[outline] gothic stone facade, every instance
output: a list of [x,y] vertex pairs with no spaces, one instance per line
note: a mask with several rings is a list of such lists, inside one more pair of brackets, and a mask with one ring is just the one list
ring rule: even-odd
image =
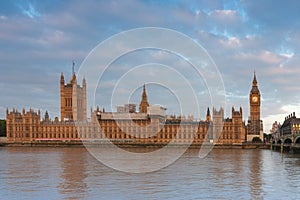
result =
[[84,78],[82,82],[82,88],[81,86],[77,84],[77,80],[74,71],[71,79],[69,84],[65,84],[64,76],[65,75],[61,74],[60,85],[60,105],[61,117],[61,121],[85,121],[87,116],[86,110],[87,112],[86,106],[87,102],[86,101],[86,81]]
[[83,79],[83,87],[77,86],[75,73],[72,78],[69,84],[65,85],[63,74],[61,77],[61,118],[60,122],[57,117],[52,121],[49,117],[47,111],[42,121],[40,111],[35,112],[32,108],[26,113],[24,109],[20,112],[14,109],[10,112],[7,108],[6,114],[7,124],[7,141],[14,143],[24,142],[61,141],[87,141],[91,140],[99,142],[104,142],[108,139],[114,143],[121,144],[125,143],[132,144],[167,144],[172,141],[176,144],[184,144],[189,143],[200,144],[204,142],[212,142],[218,144],[241,144],[246,141],[247,137],[246,128],[242,115],[242,107],[237,111],[232,107],[232,118],[224,118],[224,111],[222,107],[218,110],[213,108],[212,117],[208,108],[205,120],[195,121],[192,116],[186,118],[183,116],[166,116],[164,113],[165,109],[149,106],[145,85],[143,88],[142,99],[139,107],[140,111],[136,113],[132,106],[129,113],[126,109],[120,109],[119,112],[106,112],[98,108],[94,111],[91,110],[90,120],[86,120],[86,83]]
[[244,122],[242,120],[242,111],[232,111],[232,119],[223,119],[224,113],[223,108],[218,111],[214,109],[213,114],[213,121],[195,121],[174,116],[165,120],[162,116],[151,116],[146,113],[115,113],[99,111],[99,109],[91,113],[91,120],[83,122],[77,121],[62,121],[46,119],[40,120],[40,111],[35,112],[31,109],[27,112],[23,109],[22,114],[16,110],[9,112],[7,109],[7,138],[8,142],[30,142],[53,141],[69,141],[92,140],[100,142],[109,139],[114,143],[151,144],[166,144],[172,141],[177,144],[182,144],[189,143],[200,144],[204,142],[213,142],[219,144],[240,144],[246,141],[246,130]]

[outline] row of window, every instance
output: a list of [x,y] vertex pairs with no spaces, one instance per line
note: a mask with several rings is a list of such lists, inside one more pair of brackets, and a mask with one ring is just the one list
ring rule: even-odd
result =
[[[77,133],[44,133],[40,134],[36,133],[32,133],[32,137],[35,138],[90,138],[95,139],[99,138],[99,139],[103,138],[116,139],[138,139],[149,138],[168,139],[172,139],[176,137],[178,139],[204,139],[206,136],[206,134],[179,134],[169,133],[165,134],[161,133],[155,135],[147,134],[136,134],[132,135],[123,133],[116,134],[112,133],[103,135],[98,133],[79,133],[77,136]],[[226,134],[221,134],[220,139],[239,139],[238,135]],[[30,137],[29,133],[16,133],[15,137],[18,138],[26,137]],[[7,134],[9,137],[13,137],[12,133]]]

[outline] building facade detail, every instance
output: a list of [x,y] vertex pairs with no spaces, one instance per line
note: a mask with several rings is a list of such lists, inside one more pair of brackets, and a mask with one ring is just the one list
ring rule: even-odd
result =
[[[144,84],[139,107],[139,112],[136,111],[136,105],[131,103],[123,106],[118,106],[116,112],[107,112],[98,108],[90,111],[90,120],[86,119],[86,82],[84,78],[80,87],[77,83],[76,76],[74,72],[69,83],[65,84],[64,77],[61,73],[60,82],[60,90],[61,116],[60,121],[57,117],[51,121],[47,110],[42,120],[40,111],[36,112],[31,108],[27,113],[23,108],[22,113],[15,109],[6,111],[7,125],[7,141],[12,143],[16,142],[39,142],[46,141],[50,142],[63,141],[69,141],[78,142],[86,140],[91,140],[99,142],[104,142],[108,139],[112,142],[118,144],[128,143],[129,144],[160,144],[165,145],[172,141],[177,144],[201,144],[207,142],[218,144],[241,144],[247,141],[249,134],[260,135],[255,123],[260,118],[260,97],[255,74],[250,95],[250,106],[251,104],[249,123],[247,128],[243,119],[242,108],[236,109],[232,106],[231,118],[224,118],[224,108],[219,109],[213,108],[211,113],[208,107],[205,120],[194,120],[194,116],[190,115],[186,117],[182,116],[166,115],[166,108],[158,105],[149,105],[147,97],[146,87]],[[249,124],[255,124],[255,128],[249,129]],[[253,131],[247,134],[247,130]]]
[[280,132],[281,124],[276,121],[272,124],[272,128],[270,129],[270,133],[272,136],[272,142],[274,143],[279,140],[280,140],[281,137]]

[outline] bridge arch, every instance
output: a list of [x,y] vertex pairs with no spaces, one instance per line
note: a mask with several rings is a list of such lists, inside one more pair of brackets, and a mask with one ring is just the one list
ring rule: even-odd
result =
[[295,139],[295,144],[300,144],[300,136]]
[[279,140],[278,139],[277,144],[281,144],[282,142],[283,141]]
[[289,138],[287,138],[284,140],[284,144],[291,144],[292,142],[293,141]]

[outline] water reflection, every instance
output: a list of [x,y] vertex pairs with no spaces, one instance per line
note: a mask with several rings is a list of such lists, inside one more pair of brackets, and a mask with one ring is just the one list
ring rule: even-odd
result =
[[262,152],[261,150],[253,150],[256,152],[249,155],[248,164],[250,167],[250,171],[249,175],[250,181],[250,189],[251,199],[263,199],[263,191],[262,187],[263,185],[261,177],[262,175],[262,165],[263,161]]
[[87,176],[86,168],[88,164],[87,160],[88,154],[84,148],[66,148],[61,154],[61,158],[60,162],[61,164],[61,169],[60,182],[58,187],[59,191],[62,195],[68,199],[84,199],[87,191],[87,183],[84,181]]
[[[134,174],[119,172],[105,166],[96,160],[83,148],[35,148],[0,148],[0,197],[7,199],[101,199],[300,199],[299,191],[300,187],[300,155],[284,154],[282,161],[280,152],[271,152],[267,150],[215,149],[204,159],[198,158],[198,150],[189,150],[177,161],[173,164],[156,172],[150,173]],[[172,156],[171,150],[168,155]]]
[[[56,180],[59,179],[58,174],[56,173],[59,154],[57,150],[49,151],[49,148],[35,148],[27,147],[23,148],[15,147],[11,147],[9,148],[1,149],[1,172],[0,197],[6,197],[6,199],[20,199],[22,196],[22,199],[31,199],[33,198],[40,199],[44,198],[54,185],[52,180]],[[45,158],[52,162],[44,162]],[[53,191],[52,196],[56,195],[56,191]],[[4,196],[2,191],[6,191],[7,192]]]

